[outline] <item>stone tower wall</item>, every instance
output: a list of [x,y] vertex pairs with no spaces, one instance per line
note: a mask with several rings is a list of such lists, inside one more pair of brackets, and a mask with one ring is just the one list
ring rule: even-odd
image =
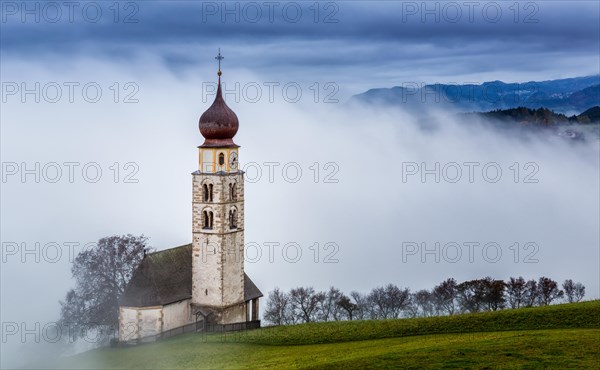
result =
[[[244,302],[244,202],[243,173],[239,172],[231,174],[206,174],[197,172],[193,174],[192,226],[193,230],[192,293],[192,304],[217,308],[224,308]],[[204,216],[205,211],[212,212],[212,229],[205,229]],[[212,200],[205,200],[203,189],[203,184],[212,185]],[[230,229],[229,212],[236,210],[237,217],[236,228]],[[229,184],[235,183],[235,199],[231,198]],[[232,316],[237,318],[240,314],[223,315],[224,323],[232,322],[225,317]]]

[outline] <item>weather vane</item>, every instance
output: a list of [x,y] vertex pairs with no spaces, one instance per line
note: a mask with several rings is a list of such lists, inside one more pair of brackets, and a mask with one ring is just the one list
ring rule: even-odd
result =
[[221,71],[220,67],[221,61],[222,60],[225,58],[221,55],[220,49],[219,47],[219,52],[215,59],[218,60],[218,76],[221,76]]

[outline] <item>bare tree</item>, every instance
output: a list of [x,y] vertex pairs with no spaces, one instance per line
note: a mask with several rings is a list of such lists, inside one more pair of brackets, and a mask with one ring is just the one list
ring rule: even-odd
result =
[[340,290],[332,286],[324,295],[323,299],[320,303],[320,321],[337,321],[341,320],[344,313],[342,309],[337,303],[343,295]]
[[531,307],[536,305],[539,301],[539,289],[536,280],[531,279],[526,282],[525,286],[524,301],[524,305],[527,307]]
[[403,310],[407,307],[410,302],[410,293],[408,289],[401,289],[393,284],[388,284],[387,286],[374,288],[368,296],[369,301],[372,306],[373,318],[380,319],[398,318]]
[[486,306],[487,310],[495,311],[499,309],[504,309],[506,302],[504,295],[506,284],[501,280],[495,280],[488,276],[487,278],[481,279],[481,284],[483,285],[484,291],[483,302]]
[[568,303],[578,302],[582,299],[585,294],[585,287],[580,283],[574,283],[572,279],[568,279],[563,282],[562,286],[564,291],[565,297]]
[[304,322],[306,323],[314,321],[317,317],[317,313],[320,302],[325,298],[325,294],[321,292],[316,293],[313,287],[304,288],[306,287],[301,287],[290,290],[290,301],[295,314]]
[[413,293],[410,293],[409,296],[408,302],[405,307],[404,309],[405,317],[414,318],[418,317],[420,312],[419,305],[416,303],[415,298]]
[[570,303],[573,303],[574,301],[575,284],[572,279],[566,279],[563,283],[562,285],[564,292],[565,299]]
[[96,247],[79,253],[75,259],[71,271],[76,283],[74,288],[67,293],[65,301],[61,301],[61,317],[60,321],[64,324],[75,324],[79,327],[85,329],[108,327],[116,327],[118,322],[119,306],[119,300],[134,272],[149,249],[146,245],[148,239],[143,236],[124,235],[107,237],[100,239]]
[[356,291],[352,291],[350,295],[354,301],[357,308],[355,311],[356,313],[356,319],[360,320],[364,320],[371,317],[371,308],[368,296]]
[[517,278],[511,277],[506,284],[506,293],[510,307],[514,309],[519,308],[523,305],[526,297],[526,292],[527,288],[525,279],[521,276]]
[[[284,320],[285,325],[294,325],[299,323],[302,322],[302,318],[299,316],[297,312],[293,306],[290,301],[287,306],[286,306],[284,315],[285,321]],[[287,296],[290,296],[289,292]],[[290,299],[291,301],[291,296]]]
[[409,288],[400,288],[393,284],[389,284],[386,288],[386,293],[390,301],[390,305],[392,309],[392,317],[396,318],[400,317],[402,312],[407,310],[410,305],[410,300],[411,296]]
[[266,308],[263,316],[265,320],[275,325],[291,324],[293,320],[289,317],[290,311],[290,296],[276,287],[273,291],[270,292],[267,302]]
[[371,319],[385,319],[389,318],[391,314],[384,288],[382,287],[375,288],[369,293],[368,298],[369,305],[371,306]]
[[433,316],[435,311],[435,306],[433,300],[433,294],[429,291],[424,289],[412,294],[414,295],[412,300],[415,305],[420,309],[421,315],[425,317],[429,316]]
[[354,303],[351,302],[349,297],[343,294],[342,294],[338,301],[337,300],[336,304],[345,311],[349,320],[352,321],[353,319],[353,313],[358,310],[358,305]]
[[459,307],[462,312],[472,312],[470,313],[480,312],[484,303],[485,291],[485,286],[482,280],[472,280],[470,281],[466,281],[457,285],[457,302]]
[[544,277],[540,277],[538,281],[539,296],[539,300],[541,305],[549,305],[553,300],[561,298],[564,294],[564,292],[558,288],[558,283],[550,278]]
[[433,292],[434,301],[438,312],[444,312],[450,315],[454,315],[456,308],[455,302],[457,291],[457,283],[453,278],[449,278],[438,285],[434,287]]
[[585,287],[581,282],[580,284],[579,282],[575,284],[574,298],[575,302],[580,302],[583,298],[585,295]]

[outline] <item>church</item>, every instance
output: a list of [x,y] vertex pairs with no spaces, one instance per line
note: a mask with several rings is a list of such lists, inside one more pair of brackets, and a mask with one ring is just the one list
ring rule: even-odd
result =
[[142,341],[146,338],[156,338],[168,333],[204,330],[208,331],[235,330],[259,327],[259,300],[263,295],[244,271],[244,173],[239,168],[238,159],[239,147],[232,141],[239,128],[238,116],[227,106],[222,96],[220,63],[223,58],[219,51],[218,86],[214,103],[200,116],[199,129],[205,141],[199,147],[198,170],[192,173],[192,243],[174,248],[147,254],[134,273],[119,303],[119,342]]

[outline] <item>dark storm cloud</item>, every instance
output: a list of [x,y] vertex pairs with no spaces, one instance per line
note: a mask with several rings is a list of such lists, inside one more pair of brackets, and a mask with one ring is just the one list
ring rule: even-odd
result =
[[[71,10],[58,1],[56,7],[36,2],[2,2],[2,52],[32,57],[44,53],[75,53],[83,48],[87,54],[94,52],[113,56],[126,55],[136,50],[178,45],[239,44],[249,46],[273,45],[264,53],[270,57],[256,60],[257,67],[280,63],[325,66],[360,65],[388,59],[423,59],[442,56],[449,59],[454,55],[473,57],[519,53],[536,54],[559,50],[565,53],[586,54],[597,52],[599,40],[599,8],[594,2],[523,2],[516,8],[513,2],[359,2],[321,2],[317,9],[313,2],[140,2],[121,3],[118,12],[112,3],[96,2],[80,3]],[[166,61],[174,65],[192,62],[195,58],[161,49]],[[339,46],[332,51],[331,45]]]

